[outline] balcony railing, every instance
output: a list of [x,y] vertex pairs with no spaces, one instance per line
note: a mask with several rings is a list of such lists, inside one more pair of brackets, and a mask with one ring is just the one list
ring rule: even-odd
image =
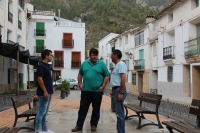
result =
[[200,54],[200,37],[196,38],[192,40],[190,40],[186,42],[184,42],[185,47],[184,45],[184,55],[186,56],[190,56],[198,54]]
[[129,69],[129,60],[121,60],[126,64],[128,71]]
[[170,47],[163,48],[163,60],[170,59],[174,59],[175,58],[174,49],[176,47],[172,46],[168,46]]
[[74,40],[72,39],[70,40],[64,39],[63,38],[62,43],[63,48],[73,48],[74,46]]
[[18,20],[18,28],[21,29],[22,29],[22,22]]
[[13,20],[13,14],[9,12],[8,13],[8,22],[9,20],[12,24]]
[[35,29],[34,32],[34,36],[46,36],[46,30],[39,30]]
[[140,59],[138,60],[134,60],[134,69],[139,70],[144,70],[145,68],[145,59]]
[[74,68],[79,68],[81,65],[81,61],[76,62],[72,61],[71,62],[71,67]]
[[41,53],[45,48],[46,50],[46,46],[34,46],[34,53]]
[[54,67],[64,67],[64,60],[55,60],[54,63]]

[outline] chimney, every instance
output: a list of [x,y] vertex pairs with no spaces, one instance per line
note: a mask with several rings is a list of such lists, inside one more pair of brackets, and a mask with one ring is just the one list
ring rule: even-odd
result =
[[146,24],[150,23],[154,21],[155,21],[155,16],[153,15],[147,15],[146,18]]
[[60,8],[58,11],[58,19],[60,22]]

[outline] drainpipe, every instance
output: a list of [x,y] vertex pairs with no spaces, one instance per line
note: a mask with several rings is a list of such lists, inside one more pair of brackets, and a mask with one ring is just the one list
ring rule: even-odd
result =
[[59,16],[58,21],[60,21],[60,12],[61,10],[59,8],[58,13],[58,18]]

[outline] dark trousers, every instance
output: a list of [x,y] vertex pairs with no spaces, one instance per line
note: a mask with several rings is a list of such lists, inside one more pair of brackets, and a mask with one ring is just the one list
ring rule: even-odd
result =
[[93,107],[90,123],[91,127],[93,125],[97,127],[98,122],[100,117],[100,109],[102,98],[102,92],[96,92],[82,91],[81,94],[80,108],[79,108],[77,124],[76,125],[81,128],[82,128],[88,111],[90,104],[91,103],[92,103],[92,107]]

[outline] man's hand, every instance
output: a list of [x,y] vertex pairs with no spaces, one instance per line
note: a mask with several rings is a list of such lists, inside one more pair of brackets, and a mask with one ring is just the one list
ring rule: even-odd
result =
[[98,91],[101,92],[103,92],[104,88],[101,86]]
[[78,84],[80,90],[82,90],[82,84]]
[[119,93],[118,96],[118,101],[122,101],[123,99],[123,95]]
[[48,92],[44,92],[44,98],[47,99],[48,99]]

